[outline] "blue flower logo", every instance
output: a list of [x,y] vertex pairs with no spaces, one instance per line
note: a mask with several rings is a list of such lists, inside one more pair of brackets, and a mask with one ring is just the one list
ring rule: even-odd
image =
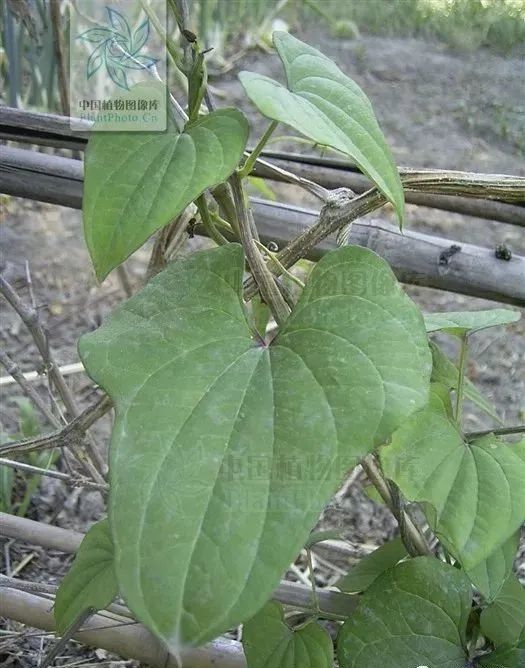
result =
[[96,45],[89,57],[87,63],[87,79],[91,78],[100,68],[104,66],[110,78],[118,87],[129,90],[127,70],[141,70],[151,68],[159,60],[146,55],[142,56],[140,52],[148,40],[150,29],[149,19],[147,17],[133,33],[124,16],[119,12],[106,6],[108,17],[109,26],[92,28],[77,36],[77,39]]

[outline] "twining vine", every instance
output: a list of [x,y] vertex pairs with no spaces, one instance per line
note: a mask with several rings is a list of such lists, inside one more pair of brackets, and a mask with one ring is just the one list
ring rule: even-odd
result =
[[[494,410],[467,378],[468,343],[474,332],[515,322],[520,314],[510,310],[423,314],[403,291],[387,263],[369,249],[346,245],[345,230],[352,221],[389,202],[404,225],[404,186],[480,192],[483,182],[466,182],[461,175],[405,174],[401,178],[366,94],[326,56],[285,32],[274,32],[274,45],[284,67],[286,84],[248,71],[238,75],[249,99],[271,123],[251,153],[245,154],[250,125],[239,108],[216,108],[208,90],[204,52],[189,26],[185,3],[170,3],[185,43],[182,55],[170,41],[170,52],[188,80],[188,101],[173,106],[167,132],[92,132],[85,157],[84,232],[96,273],[100,281],[157,233],[148,283],[115,310],[99,329],[82,337],[78,347],[86,370],[108,395],[58,433],[26,442],[24,452],[81,442],[89,425],[114,405],[116,413],[110,445],[108,517],[91,528],[57,594],[55,612],[58,631],[67,637],[86,616],[121,597],[132,612],[177,655],[184,646],[202,644],[242,623],[247,668],[331,667],[335,648],[325,627],[314,584],[310,611],[290,618],[271,597],[285,569],[304,546],[311,548],[316,520],[350,468],[360,465],[400,524],[400,537],[365,558],[337,584],[342,593],[361,594],[355,611],[338,619],[336,654],[340,667],[476,666],[518,668],[525,662],[525,591],[511,569],[525,515],[525,440],[506,440],[522,428],[502,427],[475,435],[463,432],[462,407],[466,398],[494,417]],[[272,133],[280,123],[351,158],[375,186],[359,197],[344,188],[333,192],[286,172],[285,178],[315,193],[324,203],[317,223],[278,252],[261,244],[246,192],[246,181]],[[328,234],[339,232],[341,247],[319,261],[304,284],[296,280],[294,299],[279,278]],[[179,250],[190,225],[204,228],[216,246],[181,259],[166,249]],[[431,338],[438,331],[460,340],[459,369],[449,360]],[[0,455],[21,452],[22,443],[0,447]],[[103,465],[89,465],[103,487]]]

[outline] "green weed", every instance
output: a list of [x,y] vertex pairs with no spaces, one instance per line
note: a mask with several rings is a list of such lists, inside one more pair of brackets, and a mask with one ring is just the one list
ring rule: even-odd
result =
[[[41,479],[41,475],[20,472],[6,466],[0,466],[0,511],[25,516],[32,498],[38,488]],[[35,437],[42,433],[41,425],[36,412],[31,403],[23,397],[13,399],[18,408],[18,431],[10,435],[0,434],[0,443]],[[51,468],[58,458],[58,453],[51,452],[31,452],[24,457],[20,457],[20,461],[45,469]]]

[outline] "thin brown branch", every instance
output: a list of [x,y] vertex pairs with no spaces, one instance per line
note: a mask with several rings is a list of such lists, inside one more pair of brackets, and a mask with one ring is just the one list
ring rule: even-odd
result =
[[46,332],[40,324],[39,319],[38,311],[26,305],[19,297],[11,286],[4,277],[0,274],[0,292],[12,307],[18,314],[31,334],[35,343],[44,362],[46,370],[60,395],[68,412],[73,416],[78,415],[79,411],[73,396],[63,377],[55,360],[54,355],[50,347]]
[[61,422],[38,393],[33,386],[25,377],[19,367],[4,351],[0,350],[0,364],[4,367],[6,371],[18,384],[26,395],[40,411],[53,427],[57,428],[61,428]]
[[57,590],[57,586],[41,582],[34,582],[18,579],[19,578],[10,577],[0,574],[0,588],[8,587],[22,591],[38,594],[41,593],[55,595]]
[[51,434],[9,443],[0,446],[0,456],[25,454],[29,452],[39,451],[58,447],[62,448],[66,447],[72,450],[78,449],[82,444],[86,432],[93,424],[107,413],[112,406],[112,400],[107,396],[103,396],[96,403],[89,407],[76,418],[61,429]]
[[6,466],[13,469],[22,471],[34,475],[50,477],[61,480],[75,487],[85,487],[106,492],[110,489],[107,483],[97,483],[83,477],[64,473],[53,469],[47,469],[21,462],[0,457],[0,466]]
[[324,202],[327,201],[330,191],[317,183],[305,177],[296,175],[289,171],[260,157],[255,160],[255,173],[258,173],[262,170],[266,177],[274,180],[287,182],[300,187]]
[[[276,256],[285,269],[290,267],[303,257],[307,255],[309,251],[328,236],[348,225],[355,220],[377,209],[386,202],[386,198],[375,188],[355,198],[352,192],[345,189],[340,189],[332,192],[330,198],[320,212],[317,223],[310,227],[287,244],[285,248]],[[256,291],[255,281],[251,278],[245,282],[244,299],[251,299]],[[274,264],[273,273],[278,276],[281,272]]]
[[[4,277],[0,274],[0,292],[20,317],[31,334],[44,363],[45,368],[64,403],[66,409],[72,417],[78,417],[80,412],[72,393],[64,378],[56,361],[45,330],[40,324],[38,310],[28,306],[21,300],[12,287]],[[85,444],[86,450],[89,456],[89,461],[83,456],[82,461],[84,466],[97,482],[103,483],[107,468],[94,443],[88,435]]]

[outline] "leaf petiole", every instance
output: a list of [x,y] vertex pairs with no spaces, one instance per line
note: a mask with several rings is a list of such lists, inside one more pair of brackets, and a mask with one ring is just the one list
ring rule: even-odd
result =
[[469,333],[465,332],[461,337],[461,343],[459,363],[458,374],[458,381],[456,397],[455,416],[455,422],[459,429],[461,426],[461,418],[463,398],[465,383],[466,368],[468,357],[468,353]]
[[278,121],[272,121],[253,150],[248,156],[243,166],[239,171],[240,178],[243,179],[251,173],[258,158],[268,141],[278,124]]
[[209,237],[215,241],[220,246],[228,243],[227,240],[216,227],[214,222],[211,217],[207,202],[204,194],[198,197],[195,202],[201,218],[202,223]]

